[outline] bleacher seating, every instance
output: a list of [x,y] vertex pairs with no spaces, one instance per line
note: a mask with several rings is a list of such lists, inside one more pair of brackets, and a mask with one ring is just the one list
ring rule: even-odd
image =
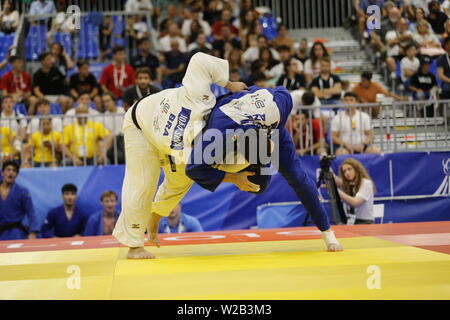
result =
[[73,52],[72,53],[73,47],[73,41],[70,34],[61,32],[56,32],[53,37],[53,41],[61,44],[66,52],[70,55],[68,56],[72,56]]
[[96,59],[99,55],[99,29],[98,25],[92,24],[86,17],[82,17],[81,22],[81,27],[80,31],[78,35],[78,42],[77,59]]
[[47,50],[47,44],[46,37],[47,29],[45,25],[40,25],[36,26],[31,26],[26,37],[25,44],[25,50],[26,60],[31,61],[37,61],[40,54]]

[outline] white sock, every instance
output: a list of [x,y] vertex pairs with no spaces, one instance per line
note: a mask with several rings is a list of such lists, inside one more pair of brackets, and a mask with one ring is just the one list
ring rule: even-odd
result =
[[324,241],[325,241],[327,245],[332,244],[339,244],[339,243],[335,236],[333,231],[328,231],[326,232],[322,232],[322,237]]

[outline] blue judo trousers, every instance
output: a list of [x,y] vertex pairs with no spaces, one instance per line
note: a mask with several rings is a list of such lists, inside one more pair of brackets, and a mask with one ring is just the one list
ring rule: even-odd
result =
[[[208,136],[208,130],[212,129],[219,130],[223,135],[223,141],[226,141],[226,129],[240,129],[244,131],[253,128],[279,129],[279,145],[274,145],[279,150],[279,172],[294,190],[319,230],[324,231],[330,228],[329,219],[319,200],[318,191],[314,180],[309,177],[302,168],[300,159],[297,155],[294,143],[289,133],[284,127],[292,109],[292,99],[290,93],[283,87],[278,87],[274,89],[266,89],[252,86],[249,91],[231,94],[219,98],[208,120],[203,136]],[[214,140],[205,138],[200,140],[196,139],[189,163],[186,168],[186,175],[208,191],[214,191],[224,179],[225,173],[204,162],[199,163],[193,159],[203,159],[202,153]],[[249,177],[250,182],[260,185],[260,194],[264,191],[270,183],[270,175],[260,175],[260,168],[242,171],[252,171],[257,174]],[[273,116],[274,112],[273,108],[278,108],[277,117]],[[250,103],[257,107],[250,108],[244,105]]]

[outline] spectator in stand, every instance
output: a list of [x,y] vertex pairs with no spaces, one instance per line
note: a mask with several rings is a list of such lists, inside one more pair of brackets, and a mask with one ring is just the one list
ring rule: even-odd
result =
[[246,43],[247,35],[251,32],[251,28],[254,23],[257,19],[256,12],[252,9],[248,10],[241,10],[240,17],[240,18],[236,20],[234,24],[239,31],[239,38],[240,38],[242,42],[243,48],[247,48],[247,41]]
[[100,198],[102,206],[102,210],[91,215],[88,220],[84,232],[84,236],[93,236],[112,235],[114,228],[120,213],[117,209],[118,199],[118,195],[113,191],[107,191],[102,194]]
[[332,65],[331,61],[329,57],[323,57],[320,61],[320,72],[319,76],[315,77],[311,83],[311,90],[320,100],[322,104],[335,104],[339,102],[341,95],[342,90],[340,77],[331,73],[331,69]]
[[395,31],[397,23],[401,17],[401,13],[399,9],[392,5],[387,11],[389,16],[385,19],[382,19],[380,28],[372,31],[370,35],[371,37],[371,43],[375,50],[383,53],[387,51],[386,42],[386,36],[389,31]]
[[182,205],[178,204],[171,212],[169,216],[162,218],[159,225],[159,233],[174,233],[197,232],[202,232],[203,229],[198,219],[192,216],[182,213]]
[[[298,155],[310,155],[326,153],[327,145],[325,141],[325,129],[322,127],[321,129],[321,123],[319,119],[310,119],[308,110],[297,110],[296,114],[292,115],[293,129],[293,140],[296,146],[296,151]],[[304,101],[302,105],[306,105]]]
[[27,124],[27,120],[25,118],[23,114],[17,113],[14,109],[14,100],[11,95],[7,95],[3,97],[1,105],[0,123],[0,127],[9,128],[11,132],[15,134],[18,139],[17,146],[17,150],[21,151],[20,144],[25,141],[26,137]]
[[450,37],[447,37],[444,41],[443,46],[447,54],[442,55],[437,61],[437,74],[439,78],[442,82],[442,87],[441,85],[442,90],[440,98],[445,100],[450,98]]
[[364,32],[366,31],[367,25],[367,20],[369,16],[368,7],[373,5],[377,6],[381,9],[383,8],[384,0],[355,0],[354,3],[354,7],[356,11],[358,16],[359,28],[360,37],[363,37]]
[[223,25],[221,29],[221,31],[220,36],[217,36],[212,44],[214,50],[218,50],[219,54],[215,56],[222,57],[223,57],[226,50],[225,49],[226,44],[230,44],[232,48],[237,49],[241,49],[242,47],[240,40],[232,33],[229,25]]
[[[290,92],[290,93],[292,97],[293,103],[293,110],[297,107],[305,106],[309,106],[313,107],[313,117],[317,119],[322,118],[326,118],[327,121],[330,116],[335,114],[331,111],[321,109],[321,102],[311,91],[307,91],[300,89]],[[324,130],[327,126],[323,126]],[[324,123],[327,124],[326,120]]]
[[278,79],[280,77],[284,74],[285,68],[285,67],[284,63],[292,58],[295,62],[297,67],[296,72],[296,73],[303,74],[303,66],[302,62],[298,60],[295,56],[292,56],[289,47],[285,46],[280,46],[278,49],[279,54],[280,58],[280,63],[272,68],[270,71],[270,76],[271,76]]
[[[315,42],[312,47],[310,51],[310,57],[304,64],[304,73],[307,83],[311,83],[312,79],[316,77],[320,74],[321,66],[321,59],[324,57],[330,57],[327,49],[322,42]],[[331,70],[334,70],[336,67],[335,63],[331,61]]]
[[0,127],[0,135],[1,157],[0,159],[3,163],[13,161],[20,163],[20,150],[17,149],[17,142],[18,142],[17,138],[16,133],[7,127]]
[[12,56],[9,61],[12,66],[12,70],[3,75],[1,82],[2,96],[11,95],[14,99],[14,103],[24,103],[26,107],[28,114],[34,115],[37,99],[36,97],[32,95],[31,76],[29,73],[24,71],[24,59],[18,56]]
[[428,3],[431,1],[429,0],[409,0],[408,3],[405,3],[405,7],[406,6],[409,13],[412,17],[414,14],[414,10],[415,8],[419,8],[423,9],[426,14],[428,14]]
[[406,47],[405,48],[405,52],[406,56],[401,60],[401,79],[404,84],[406,84],[406,88],[408,86],[407,82],[409,82],[410,77],[414,75],[419,69],[420,65],[420,61],[417,57],[417,50],[415,44],[411,44]]
[[6,1],[3,1],[3,9],[0,13],[0,31],[4,33],[5,34],[10,34],[16,31],[16,30],[19,25],[20,19],[19,13],[16,9],[15,11],[12,1],[8,0],[4,0]]
[[167,52],[171,50],[171,46],[173,40],[178,42],[179,51],[183,52],[187,52],[187,48],[185,40],[180,36],[180,30],[177,24],[173,22],[169,22],[168,29],[168,34],[159,40],[160,46],[162,53]]
[[241,79],[240,71],[237,69],[230,69],[230,81],[237,82],[241,82],[242,78]]
[[278,86],[283,86],[290,91],[301,89],[305,89],[307,85],[305,78],[302,74],[297,73],[298,69],[297,62],[295,58],[290,58],[284,62],[284,73],[278,80],[276,84]]
[[65,78],[67,75],[68,70],[69,70],[73,69],[74,65],[74,63],[61,44],[57,42],[55,42],[50,45],[50,52],[53,56],[54,60],[54,67],[58,68],[61,73]]
[[279,35],[275,38],[272,41],[273,45],[277,50],[282,46],[286,46],[290,48],[291,55],[295,53],[295,49],[294,46],[295,42],[294,39],[288,36],[288,31],[287,27],[283,24],[278,25],[278,31]]
[[349,225],[354,224],[373,224],[374,222],[373,202],[376,189],[375,185],[364,166],[358,161],[352,158],[346,158],[339,168],[339,178],[333,174],[336,184],[339,188],[338,191],[341,198],[345,204]]
[[243,66],[242,51],[238,49],[232,49],[231,51],[226,58],[228,61],[230,70],[236,70],[239,74],[240,78],[245,78],[246,75],[245,70]]
[[434,0],[428,3],[429,13],[429,14],[426,19],[430,24],[435,34],[440,35],[444,33],[445,32],[444,25],[445,23],[448,19],[447,15],[443,12],[442,13],[440,5],[441,6],[439,1]]
[[101,100],[99,94],[99,85],[95,77],[89,70],[90,66],[88,60],[81,60],[77,62],[78,72],[70,77],[70,94],[74,99],[78,99],[82,93],[88,93],[91,100],[95,103],[97,110],[101,110]]
[[148,38],[149,34],[149,27],[146,21],[145,20],[143,15],[138,15],[134,16],[129,16],[127,19],[127,25],[126,29],[129,36],[127,39],[132,41],[134,47],[137,42],[138,41],[142,39]]
[[[344,109],[346,111],[341,111],[333,118],[331,123],[332,141],[336,155],[359,153],[380,153],[379,148],[372,146],[373,138],[373,130],[371,124],[370,116],[365,112],[360,111],[353,107],[349,107]],[[358,103],[356,94],[349,92],[344,95],[343,104],[348,105],[353,105]]]
[[52,103],[59,103],[63,112],[63,113],[70,109],[73,103],[72,99],[66,95],[68,91],[67,81],[61,72],[54,65],[54,57],[49,51],[40,55],[41,68],[33,75],[34,95],[39,99],[45,98]]
[[263,69],[266,74],[267,78],[271,77],[271,71],[275,66],[279,64],[279,61],[273,57],[272,52],[269,47],[262,47],[259,51],[259,58],[258,60],[262,63]]
[[443,53],[441,49],[441,43],[439,39],[429,27],[427,22],[422,21],[417,23],[417,29],[414,35],[414,40],[419,46],[419,54],[424,55],[433,56],[440,55]]
[[179,42],[174,38],[171,43],[172,50],[164,53],[165,65],[163,69],[163,73],[166,77],[163,87],[166,88],[174,87],[176,84],[181,83],[185,70],[187,62],[187,58],[185,54],[179,50]]
[[421,8],[416,8],[415,11],[414,21],[409,24],[409,31],[412,31],[410,32],[415,33],[417,29],[417,23],[423,21],[427,23],[429,27],[429,29],[432,29],[431,25],[428,22],[425,18],[425,11]]
[[125,4],[125,11],[128,12],[135,12],[133,13],[147,11],[151,13],[153,10],[153,6],[151,0],[127,0]]
[[63,205],[50,210],[47,215],[46,219],[41,229],[41,234],[43,238],[62,237],[69,237],[82,236],[88,219],[89,215],[82,210],[77,203],[77,187],[73,184],[69,183],[64,185],[61,190],[62,194]]
[[76,109],[77,120],[70,124],[64,127],[63,140],[63,150],[68,160],[68,165],[73,164],[71,165],[79,166],[84,165],[105,164],[105,159],[106,151],[111,147],[112,139],[111,133],[99,122],[90,120],[86,115],[88,114],[88,106],[84,104],[80,104]]
[[124,90],[131,85],[135,84],[135,71],[130,65],[126,63],[125,56],[125,51],[124,47],[120,46],[116,46],[113,50],[113,62],[104,68],[101,78],[100,82],[102,91],[104,93],[110,92],[116,99],[122,98]]
[[57,2],[57,14],[52,20],[50,29],[47,33],[47,41],[49,44],[53,42],[54,34],[57,33],[73,34],[76,30],[76,24],[74,24],[72,19],[71,14],[67,13],[67,5],[61,2]]
[[426,56],[422,58],[420,67],[417,73],[412,76],[409,84],[409,88],[413,93],[413,100],[420,101],[433,99],[433,90],[438,91],[437,81],[434,74],[430,72],[431,60],[430,58]]
[[106,58],[111,56],[112,51],[112,37],[118,37],[122,35],[113,35],[114,27],[112,16],[106,15],[103,17],[103,21],[99,29],[100,33],[99,32],[100,52],[100,60],[103,62]]
[[267,84],[267,77],[264,73],[260,72],[258,72],[252,76],[253,84],[254,85],[261,88],[265,88],[269,87]]
[[[1,196],[0,201],[0,240],[36,239],[36,235],[39,231],[39,227],[31,196],[28,189],[16,183],[16,179],[19,173],[19,165],[15,162],[5,162],[2,167],[2,178],[0,184],[0,192]],[[26,227],[22,224],[25,217],[28,219],[28,227]]]
[[[52,119],[51,126],[53,131],[61,133],[63,128],[62,121],[62,117],[52,116],[51,113],[51,109],[50,102],[45,99],[39,99],[36,104],[37,111],[37,115],[51,117]],[[38,131],[41,131],[41,125],[39,117],[33,117],[30,121],[28,125],[27,132],[27,137],[30,138],[32,134]]]
[[189,53],[189,57],[192,57],[195,53],[199,52],[203,52],[206,50],[212,50],[212,45],[208,42],[206,40],[206,35],[203,33],[199,33],[196,38],[194,43],[193,41],[188,47],[187,50]]
[[58,164],[58,159],[62,150],[61,146],[62,142],[62,133],[52,130],[52,118],[50,117],[37,119],[40,124],[40,129],[32,134],[25,149],[24,159],[22,165],[25,168],[30,168],[31,166],[30,160],[33,154],[34,167],[56,167]]
[[296,58],[302,63],[303,67],[305,63],[310,57],[309,58],[308,47],[308,41],[306,38],[302,38],[304,39],[301,39],[299,49],[296,55]]
[[47,17],[43,18],[45,17],[36,18],[35,16],[42,15],[50,15],[48,14],[55,15],[56,13],[56,8],[53,0],[34,0],[31,4],[29,12],[30,18],[33,24],[36,24],[36,21],[42,22],[46,21],[50,18]]
[[147,68],[142,68],[137,70],[136,75],[136,85],[129,87],[125,92],[123,97],[123,101],[125,110],[127,110],[137,101],[145,96],[157,93],[162,90],[156,87],[151,84],[151,71]]
[[444,41],[446,37],[450,36],[450,19],[448,20],[447,20],[444,26],[445,28],[445,32],[439,37],[442,43]]
[[[75,116],[77,111],[77,107],[81,105],[85,105],[88,110],[88,114],[93,121],[97,121],[101,120],[100,113],[96,108],[92,106],[92,100],[90,100],[90,97],[88,93],[82,93],[79,97],[73,107],[64,114],[63,121],[63,127],[64,127],[76,121]],[[103,111],[103,104],[100,109]]]
[[214,37],[215,38],[220,37],[221,32],[223,24],[224,25],[229,25],[232,33],[237,37],[239,34],[238,30],[232,23],[232,19],[233,19],[231,10],[225,9],[221,11],[221,18],[220,20],[215,22],[212,26],[212,33]]
[[110,131],[114,139],[110,147],[107,151],[107,155],[108,159],[111,164],[125,164],[125,155],[124,136],[122,130],[123,122],[123,118],[127,109],[117,106],[112,96],[107,93],[102,96],[102,100],[105,111],[103,117],[101,117],[102,120],[106,129]]
[[[356,94],[358,99],[360,103],[377,103],[377,95],[380,94],[390,97],[400,101],[406,101],[408,98],[399,96],[385,89],[378,83],[372,81],[372,72],[366,71],[361,74],[361,81],[354,86],[352,92]],[[378,118],[380,107],[374,107],[366,109],[372,118]]]
[[408,29],[408,24],[406,20],[402,18],[398,22],[396,26],[396,30],[389,31],[386,35],[387,53],[388,58],[386,59],[386,63],[389,71],[391,74],[391,78],[395,79],[396,65],[397,61],[401,62],[401,60],[405,55],[405,47],[413,43],[413,35]]
[[183,22],[181,30],[181,34],[186,40],[191,37],[191,26],[194,22],[198,24],[205,35],[210,35],[211,33],[211,28],[209,24],[202,18],[202,13],[201,11],[197,9],[198,10],[193,10],[189,19],[185,19]]
[[149,38],[142,38],[137,43],[138,54],[131,59],[131,63],[132,67],[136,70],[142,68],[148,68],[151,73],[151,80],[160,85],[162,81],[162,71],[158,57],[151,53],[151,44]]
[[245,63],[251,63],[259,59],[260,55],[260,50],[263,48],[268,48],[271,52],[272,56],[275,60],[279,60],[279,53],[274,49],[269,46],[268,40],[266,36],[262,35],[257,36],[253,35],[249,35],[249,47],[245,51],[243,54],[243,58]]

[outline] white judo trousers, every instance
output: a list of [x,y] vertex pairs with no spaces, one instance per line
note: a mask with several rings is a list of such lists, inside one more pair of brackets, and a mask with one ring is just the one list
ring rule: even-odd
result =
[[[212,83],[224,86],[228,83],[229,75],[228,61],[202,53],[197,53],[191,58],[184,78],[182,87],[174,89],[168,89],[142,99],[139,103],[128,110],[125,116],[123,128],[124,135],[126,164],[122,192],[122,211],[112,234],[119,242],[130,247],[144,247],[144,235],[149,223],[152,212],[162,216],[168,216],[172,210],[181,200],[189,190],[193,183],[185,174],[186,164],[190,156],[192,141],[201,131],[206,124],[206,119],[217,101],[210,89]],[[160,167],[164,172],[164,181],[156,192],[160,175]],[[141,129],[137,128],[132,119],[132,109],[136,107],[136,119]],[[172,163],[168,160],[171,155]]]

